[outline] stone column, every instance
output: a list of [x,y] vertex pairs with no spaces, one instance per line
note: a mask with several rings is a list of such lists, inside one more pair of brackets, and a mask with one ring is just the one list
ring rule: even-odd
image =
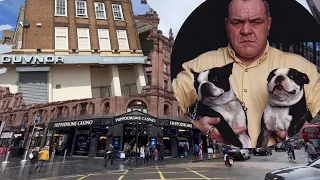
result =
[[140,64],[136,64],[138,65],[134,65],[134,71],[136,82],[138,95],[139,94],[142,92],[142,89],[145,85],[146,87],[146,81],[144,73],[143,66]]
[[111,72],[110,70],[112,79],[111,84],[112,97],[113,96],[122,96],[121,90],[121,86],[119,74],[118,67],[117,65],[112,65],[110,66]]

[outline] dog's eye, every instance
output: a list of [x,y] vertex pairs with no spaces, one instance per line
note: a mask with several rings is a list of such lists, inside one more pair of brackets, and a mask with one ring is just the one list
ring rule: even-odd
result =
[[213,82],[217,82],[218,80],[217,76],[216,78],[215,76],[213,79]]
[[290,75],[290,79],[293,79],[295,77],[292,75]]

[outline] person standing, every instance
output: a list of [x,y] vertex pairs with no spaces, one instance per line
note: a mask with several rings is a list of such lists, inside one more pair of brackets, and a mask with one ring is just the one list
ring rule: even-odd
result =
[[196,143],[194,146],[194,155],[196,160],[199,156],[198,157],[199,153],[199,147]]
[[202,160],[203,158],[203,141],[201,141],[199,145],[199,159]]

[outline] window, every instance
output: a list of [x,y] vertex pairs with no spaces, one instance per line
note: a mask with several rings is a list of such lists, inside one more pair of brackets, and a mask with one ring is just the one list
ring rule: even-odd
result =
[[167,90],[168,86],[167,88],[168,84],[168,81],[166,80],[164,80],[164,89]]
[[60,50],[65,50],[69,49],[68,44],[68,28],[66,27],[55,27],[55,49]]
[[114,16],[114,20],[124,20],[122,10],[121,5],[117,4],[112,4],[112,7]]
[[119,50],[129,50],[129,46],[128,41],[126,30],[117,30],[117,35],[119,47]]
[[90,42],[89,29],[87,28],[79,28],[77,29],[78,39],[78,49],[81,50],[90,50],[91,48]]
[[96,16],[97,19],[106,19],[105,7],[104,3],[100,3],[96,2],[93,4],[95,4],[95,8]]
[[100,50],[111,50],[111,46],[110,42],[109,33],[108,29],[98,29],[98,34],[99,40]]
[[167,64],[164,63],[164,72],[167,73]]
[[76,0],[76,16],[79,17],[87,17],[87,14],[86,1],[82,0]]
[[55,15],[58,16],[67,16],[67,0],[55,0]]

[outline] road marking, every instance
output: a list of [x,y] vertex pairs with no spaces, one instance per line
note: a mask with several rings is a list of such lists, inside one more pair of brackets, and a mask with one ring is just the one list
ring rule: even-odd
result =
[[128,170],[126,170],[119,178],[118,180],[122,180],[124,177],[128,172]]
[[205,179],[210,180],[210,178],[203,175],[197,172],[192,170],[193,169],[187,168],[190,172],[194,172],[193,173],[198,175]]
[[86,175],[76,180],[82,180],[90,176],[96,175],[98,174],[90,174]]
[[[181,173],[188,173],[191,171],[177,171],[165,172],[167,171],[163,172],[162,170],[162,174],[166,174]],[[135,174],[155,174],[159,172],[142,172],[140,173],[132,173]],[[196,171],[199,172],[208,172],[208,170],[204,170],[202,171]]]
[[157,165],[156,168],[159,174],[161,180],[165,180],[165,179],[162,173],[159,169]]

